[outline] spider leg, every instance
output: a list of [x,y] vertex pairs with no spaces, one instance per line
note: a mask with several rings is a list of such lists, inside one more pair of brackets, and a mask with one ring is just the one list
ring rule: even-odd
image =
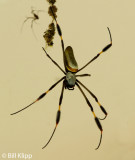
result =
[[37,10],[37,14],[40,12],[46,12],[43,10]]
[[110,37],[110,44],[109,44],[103,48],[101,52],[100,52],[92,59],[85,65],[80,69],[76,72],[78,72],[85,68],[87,66],[96,59],[104,52],[109,49],[112,45],[112,39],[110,29],[107,27]]
[[34,10],[35,11],[33,6],[31,6],[31,14],[34,14]]
[[37,39],[36,35],[33,28],[33,23],[34,23],[36,19],[34,18],[31,22],[31,27],[34,37]]
[[63,53],[64,55],[64,43],[62,35],[62,33],[61,29],[59,25],[53,12],[52,6],[50,9],[51,9],[54,19],[55,20],[58,33],[61,39],[61,44]]
[[42,48],[46,54],[47,56],[58,68],[66,75],[65,71],[52,59],[48,54],[44,48],[42,46]]
[[26,109],[35,103],[40,100],[51,90],[60,82],[65,78],[65,76],[63,77],[49,88],[47,91],[40,95],[37,99],[27,106],[11,114],[12,115],[16,114]]
[[21,28],[21,32],[22,32],[24,24],[27,20],[32,19],[33,21],[34,17],[27,17],[24,21]]
[[37,19],[33,18],[33,20],[31,22],[31,30],[33,27],[33,22]]
[[64,82],[63,80],[63,84],[61,93],[59,101],[59,107],[57,113],[56,120],[56,124],[52,134],[45,146],[41,148],[43,149],[48,145],[52,138],[55,132],[57,127],[60,120],[61,111],[60,111],[63,97],[64,90],[65,84],[64,86]]
[[83,74],[79,75],[75,75],[76,77],[80,77],[91,76],[90,74]]
[[76,84],[79,89],[83,95],[87,103],[91,110],[91,112],[92,112],[95,119],[95,121],[98,127],[101,132],[100,139],[98,146],[96,149],[98,149],[101,143],[102,139],[102,134],[103,130],[101,124],[99,120],[96,116],[95,114],[92,106],[85,94],[77,82],[76,83]]
[[39,12],[46,12],[43,10],[38,10],[34,9],[33,5],[31,8],[31,14],[33,14],[33,15],[37,13],[37,16]]
[[105,109],[100,103],[97,97],[84,85],[78,80],[76,78],[76,80],[80,85],[86,89],[95,100],[98,104],[100,108],[105,115],[105,117],[101,119],[101,118],[98,119],[103,120],[107,117],[107,113]]

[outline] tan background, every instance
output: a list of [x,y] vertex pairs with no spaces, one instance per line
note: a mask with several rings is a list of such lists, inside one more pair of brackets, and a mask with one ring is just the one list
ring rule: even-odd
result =
[[[109,43],[109,35],[107,29],[108,26],[111,30],[113,41],[113,47],[105,53],[88,67],[80,73],[89,73],[93,76],[89,78],[79,78],[86,86],[94,92],[103,106],[105,107],[109,114],[107,119],[101,122],[104,130],[103,135],[103,140],[100,149],[95,151],[99,141],[100,133],[94,121],[93,116],[83,97],[76,87],[74,92],[66,90],[63,98],[61,120],[56,132],[51,142],[45,150],[41,149],[49,138],[55,125],[56,112],[58,108],[58,104],[61,88],[61,84],[59,85],[42,100],[28,109],[17,115],[10,116],[10,113],[14,112],[29,104],[38,97],[41,93],[45,91],[57,80],[63,76],[62,72],[58,70],[45,55],[41,47],[45,44],[42,36],[48,25],[51,20],[47,14],[48,4],[45,0],[0,0],[0,76],[0,146],[0,156],[4,153],[29,153],[33,155],[33,160],[67,160],[71,159],[80,160],[84,159],[103,160],[135,160],[135,95],[135,0],[85,0],[81,1],[77,0],[59,0],[56,4],[58,8],[58,20],[62,29],[65,46],[70,45],[73,47],[76,59],[80,67],[84,65],[89,60],[95,56],[103,47]],[[31,15],[31,6],[46,11],[39,14],[40,18],[34,26],[34,30],[38,40],[35,39],[30,27],[31,22],[29,21],[24,25],[22,34],[20,31],[21,26],[26,17]],[[47,49],[48,53],[63,67],[61,46],[59,36],[56,34],[54,47],[51,49]],[[96,114],[102,118],[103,115],[94,100],[87,94],[94,107]]]

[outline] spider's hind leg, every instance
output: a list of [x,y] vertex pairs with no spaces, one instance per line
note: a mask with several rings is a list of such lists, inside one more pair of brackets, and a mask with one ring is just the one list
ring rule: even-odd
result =
[[50,138],[46,144],[42,149],[44,149],[50,142],[55,132],[60,120],[61,111],[61,107],[63,96],[65,85],[63,80],[63,84],[61,93],[59,101],[59,107],[57,113],[56,120],[56,124],[52,134]]

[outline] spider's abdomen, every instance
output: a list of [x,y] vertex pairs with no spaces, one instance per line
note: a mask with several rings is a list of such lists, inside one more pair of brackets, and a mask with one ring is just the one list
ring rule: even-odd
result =
[[75,85],[76,79],[75,74],[71,73],[72,72],[67,72],[66,77],[66,81],[65,79],[66,85],[66,87],[69,88],[73,88]]
[[70,46],[68,46],[65,50],[64,60],[65,62],[64,61],[66,69],[71,72],[77,72],[78,70],[78,65],[76,61],[74,56],[72,47]]

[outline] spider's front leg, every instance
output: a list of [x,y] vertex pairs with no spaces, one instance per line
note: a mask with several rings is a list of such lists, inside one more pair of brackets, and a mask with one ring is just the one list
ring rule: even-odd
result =
[[87,66],[96,59],[104,52],[108,50],[112,45],[112,39],[110,29],[107,27],[110,37],[110,43],[101,50],[103,51],[100,52],[93,58],[85,65],[76,72],[78,72],[85,68]]

